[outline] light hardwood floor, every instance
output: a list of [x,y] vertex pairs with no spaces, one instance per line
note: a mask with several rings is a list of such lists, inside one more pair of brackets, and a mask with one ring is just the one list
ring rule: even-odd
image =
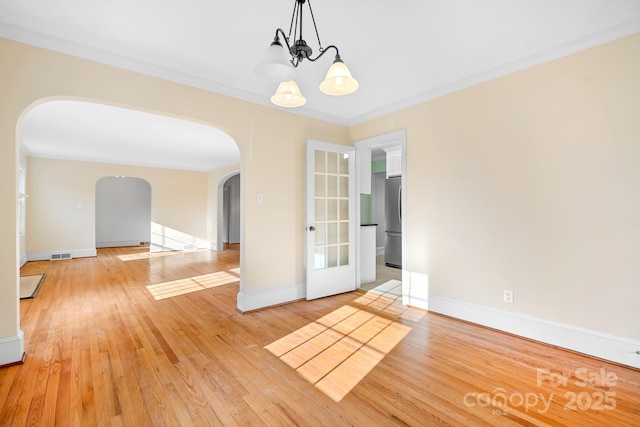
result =
[[[396,284],[401,284],[402,276],[402,270],[399,268],[390,267],[385,265],[384,259],[384,255],[376,255],[376,280],[371,283],[362,284],[360,289],[365,290],[371,290],[380,287],[380,285],[384,285],[392,281]],[[401,293],[401,286],[394,286],[394,290],[390,293],[394,294]]]
[[21,302],[21,321],[27,353],[24,364],[0,369],[0,426],[308,426],[486,426],[509,425],[640,426],[640,372],[430,313],[400,306],[396,301],[360,291],[312,301],[302,301],[245,314],[235,310],[238,287],[238,250],[221,252],[199,251],[151,255],[138,248],[99,249],[98,257],[63,261],[27,263],[21,274],[48,274],[37,298]]

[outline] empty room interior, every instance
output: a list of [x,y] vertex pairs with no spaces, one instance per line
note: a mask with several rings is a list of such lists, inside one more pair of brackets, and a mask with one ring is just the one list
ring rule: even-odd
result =
[[0,0],[0,426],[508,426],[635,426],[640,418],[640,4],[635,0],[349,2],[297,0],[230,2],[195,0],[188,3]]

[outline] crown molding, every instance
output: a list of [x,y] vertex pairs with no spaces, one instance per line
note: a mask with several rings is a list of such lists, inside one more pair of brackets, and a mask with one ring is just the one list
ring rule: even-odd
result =
[[92,48],[79,43],[29,30],[0,21],[0,37],[73,56],[163,79],[271,108],[275,108],[293,114],[323,121],[346,127],[357,125],[473,86],[482,83],[590,48],[636,33],[640,32],[640,18],[635,18],[610,28],[522,58],[446,85],[441,86],[363,114],[348,118],[344,118],[320,112],[306,107],[290,110],[274,107],[266,97],[196,76],[108,51]]
[[162,79],[260,105],[294,114],[343,126],[347,125],[346,119],[304,107],[292,110],[275,107],[267,97],[209,80],[204,78],[126,56],[105,50],[94,48],[69,40],[25,29],[21,27],[5,23],[0,18],[0,37],[22,43],[76,57]]
[[640,19],[632,19],[614,27],[572,41],[559,46],[530,55],[500,66],[482,72],[468,78],[462,79],[452,83],[435,88],[406,99],[352,118],[347,120],[347,127],[356,125],[417,105],[424,103],[449,94],[535,66],[591,48],[640,32]]
[[206,173],[214,171],[237,164],[237,162],[227,162],[215,164],[209,167],[204,168],[200,167],[194,167],[186,165],[170,164],[171,163],[164,164],[144,162],[132,162],[125,160],[100,159],[89,157],[61,156],[42,154],[38,154],[36,155],[25,153],[28,157],[42,159],[82,162],[121,166],[149,168],[162,169],[179,170],[197,172],[202,172]]

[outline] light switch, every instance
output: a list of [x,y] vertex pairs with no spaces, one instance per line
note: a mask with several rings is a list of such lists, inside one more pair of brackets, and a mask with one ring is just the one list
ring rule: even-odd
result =
[[264,200],[264,196],[262,192],[258,192],[256,195],[256,200],[259,205],[263,204]]

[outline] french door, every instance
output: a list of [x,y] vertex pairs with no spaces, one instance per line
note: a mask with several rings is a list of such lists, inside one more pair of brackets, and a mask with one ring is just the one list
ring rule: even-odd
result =
[[356,230],[357,224],[355,216],[356,206],[355,181],[355,147],[346,146],[311,140],[307,140],[306,179],[307,196],[306,221],[306,299],[313,299],[355,290],[356,286]]

